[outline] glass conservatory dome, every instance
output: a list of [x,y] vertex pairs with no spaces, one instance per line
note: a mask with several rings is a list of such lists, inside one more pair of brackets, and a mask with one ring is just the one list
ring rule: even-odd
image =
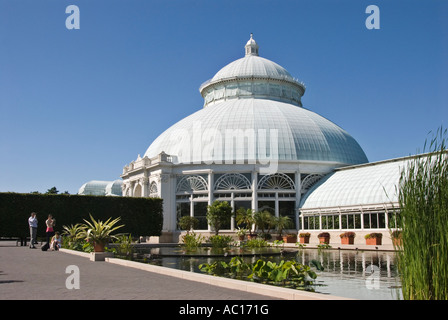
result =
[[[204,108],[181,120],[168,129],[155,140],[146,151],[145,156],[152,158],[163,152],[178,158],[179,162],[192,162],[197,163],[206,162],[223,163],[227,161],[274,159],[285,161],[299,161],[304,160],[333,162],[343,165],[364,163],[368,161],[365,154],[355,139],[340,127],[321,116],[302,107],[301,98],[305,91],[305,85],[292,77],[286,69],[267,59],[258,56],[258,46],[252,36],[245,46],[245,57],[232,62],[217,72],[213,78],[201,85],[200,91],[204,99]],[[273,151],[272,146],[274,139],[278,147]]]

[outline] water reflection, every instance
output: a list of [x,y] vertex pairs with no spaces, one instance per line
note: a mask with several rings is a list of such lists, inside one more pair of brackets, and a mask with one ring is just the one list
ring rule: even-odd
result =
[[233,255],[242,255],[247,262],[255,262],[261,258],[258,254],[263,254],[263,258],[277,262],[283,259],[296,259],[300,264],[311,265],[313,260],[320,262],[324,269],[323,271],[315,270],[318,275],[314,288],[315,292],[358,299],[378,299],[385,300],[402,299],[397,269],[395,265],[395,257],[394,252],[338,250],[328,250],[306,249],[289,252],[287,256],[280,255],[280,250],[275,248],[267,248],[261,253],[257,249],[250,251],[230,251],[218,253],[203,248],[199,253],[188,253],[176,246],[175,248],[163,248],[139,250],[138,260],[148,263],[181,270],[201,273],[198,266],[203,263],[212,263],[218,260],[229,261]]

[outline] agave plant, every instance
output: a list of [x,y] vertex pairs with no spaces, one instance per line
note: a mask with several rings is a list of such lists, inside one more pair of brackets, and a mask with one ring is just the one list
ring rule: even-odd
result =
[[83,229],[79,232],[79,237],[81,237],[92,243],[93,243],[95,252],[100,252],[104,251],[104,247],[110,240],[117,239],[117,235],[111,234],[118,229],[125,225],[114,226],[122,219],[119,217],[113,220],[110,218],[104,222],[99,220],[96,220],[90,215],[91,222],[84,219],[85,223],[81,228]]

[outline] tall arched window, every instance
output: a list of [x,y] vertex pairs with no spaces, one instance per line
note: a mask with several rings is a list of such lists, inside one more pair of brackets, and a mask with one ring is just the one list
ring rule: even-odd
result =
[[159,196],[158,191],[157,183],[154,181],[150,184],[149,195],[151,197],[157,197]]

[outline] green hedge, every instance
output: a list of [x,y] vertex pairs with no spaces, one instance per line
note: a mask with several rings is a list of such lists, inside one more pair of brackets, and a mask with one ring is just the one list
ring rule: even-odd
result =
[[56,220],[55,231],[62,231],[62,226],[85,222],[83,218],[89,220],[89,213],[97,220],[106,220],[110,217],[114,218],[121,217],[120,224],[126,225],[119,229],[119,233],[130,233],[134,236],[160,236],[163,223],[163,206],[162,199],[154,198],[110,197],[102,196],[68,195],[23,194],[17,193],[0,193],[0,237],[25,237],[29,236],[28,218],[32,212],[36,212],[38,220],[38,237],[45,237],[45,221],[50,213]]

